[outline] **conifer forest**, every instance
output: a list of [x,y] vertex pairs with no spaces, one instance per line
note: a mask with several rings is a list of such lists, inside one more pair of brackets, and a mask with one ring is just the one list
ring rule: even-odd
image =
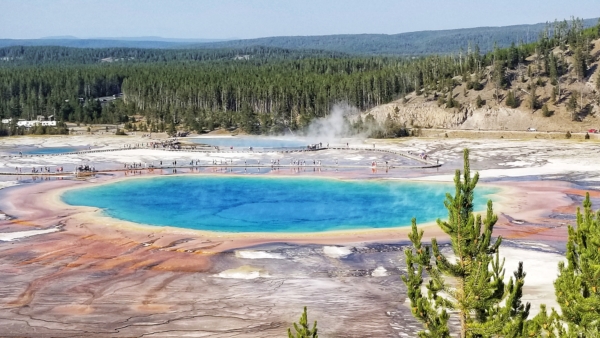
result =
[[[212,49],[178,50],[111,48],[101,49],[84,49],[61,47],[4,47],[0,51],[0,114],[2,118],[33,118],[38,115],[51,116],[62,122],[115,124],[128,122],[136,116],[145,118],[144,131],[161,131],[176,127],[201,132],[222,128],[239,128],[251,134],[274,134],[304,129],[313,119],[326,116],[334,104],[342,102],[363,110],[401,98],[410,93],[439,96],[442,101],[461,80],[477,91],[490,81],[498,90],[508,88],[515,77],[505,75],[507,70],[528,68],[533,62],[537,72],[555,79],[570,68],[581,77],[586,63],[591,61],[590,41],[598,37],[600,26],[584,28],[581,19],[548,24],[536,42],[527,44],[517,42],[506,48],[497,48],[487,53],[480,52],[478,46],[467,43],[463,52],[407,58],[386,56],[356,56],[316,50],[291,50],[267,47],[249,47],[237,49]],[[573,65],[554,57],[550,50],[556,47],[573,50],[575,61]],[[114,96],[120,98],[103,104],[101,98]],[[535,61],[525,60],[535,54]]]

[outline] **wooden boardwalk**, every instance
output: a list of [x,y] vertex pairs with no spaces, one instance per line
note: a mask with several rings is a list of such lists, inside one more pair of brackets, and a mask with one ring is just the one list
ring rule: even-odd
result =
[[206,164],[174,165],[150,166],[136,168],[106,169],[94,171],[60,172],[28,172],[24,173],[10,172],[0,172],[0,176],[33,176],[56,177],[77,177],[104,173],[138,171],[169,170],[211,168],[233,168],[296,169],[306,168],[325,169],[373,169],[380,170],[403,169],[417,169],[440,168],[442,164],[424,159],[418,156],[406,153],[385,149],[354,147],[345,147],[333,146],[335,147],[311,149],[279,149],[265,148],[253,150],[225,150],[191,148],[177,149],[154,148],[148,147],[134,147],[93,150],[85,150],[74,152],[51,154],[19,155],[8,155],[2,157],[16,158],[39,157],[47,157],[77,155],[147,149],[172,152],[230,154],[240,153],[249,154],[260,154],[271,153],[286,154],[312,152],[328,150],[345,151],[364,151],[380,153],[386,153],[406,158],[421,163],[420,165],[406,166],[382,165],[365,165],[311,164],[302,165],[294,164],[217,164],[210,163]]

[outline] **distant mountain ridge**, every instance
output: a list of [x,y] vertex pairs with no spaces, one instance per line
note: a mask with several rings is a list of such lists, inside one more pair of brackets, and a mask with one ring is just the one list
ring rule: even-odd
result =
[[[536,41],[539,35],[546,27],[547,23],[539,23],[530,25],[520,25],[497,27],[484,27],[431,31],[421,31],[389,35],[385,34],[353,34],[310,36],[286,36],[231,40],[201,39],[184,39],[153,37],[134,37],[81,39],[67,36],[51,37],[40,39],[0,39],[0,47],[15,46],[57,46],[81,48],[143,48],[166,49],[236,49],[260,46],[298,50],[319,50],[358,55],[418,56],[423,55],[457,53],[468,48],[469,43],[473,48],[477,45],[482,53],[492,50],[496,44],[500,49],[514,43]],[[584,27],[590,27],[597,24],[598,18],[583,20]]]
[[180,48],[183,46],[189,45],[189,42],[185,43],[181,42],[157,41],[136,41],[120,40],[98,39],[64,39],[60,37],[55,38],[35,39],[0,39],[0,47],[25,46],[54,46],[80,48],[134,48],[157,49],[169,49]]
[[[469,42],[473,48],[477,44],[482,52],[492,51],[496,44],[499,48],[508,47],[512,43],[518,44],[520,42],[526,43],[536,41],[541,33],[546,27],[546,22],[530,25],[520,25],[497,27],[484,27],[431,31],[421,31],[389,35],[383,34],[365,34],[310,36],[287,36],[240,40],[236,40],[214,43],[207,43],[200,45],[187,46],[187,48],[239,48],[257,45],[290,49],[319,49],[359,55],[381,55],[412,56],[457,53],[462,49],[466,51]],[[592,27],[598,23],[598,18],[582,20],[584,27]]]
[[189,43],[210,43],[227,41],[232,40],[239,40],[238,38],[224,39],[215,39],[193,38],[167,38],[156,36],[125,37],[101,37],[85,38],[81,38],[74,36],[51,36],[38,39],[28,39],[25,41],[36,40],[99,40],[122,41],[147,41],[166,42]]

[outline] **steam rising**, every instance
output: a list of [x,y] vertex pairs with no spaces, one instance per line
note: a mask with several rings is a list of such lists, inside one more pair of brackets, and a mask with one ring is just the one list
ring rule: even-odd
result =
[[327,117],[314,120],[311,123],[308,127],[306,136],[312,139],[325,140],[327,141],[347,137],[354,137],[349,121],[350,121],[360,115],[360,111],[355,107],[350,106],[346,103],[339,103],[334,105],[330,113]]
[[[346,103],[339,103],[334,105],[330,113],[327,117],[313,120],[307,129],[306,137],[315,140],[320,140],[331,141],[342,138],[353,138],[362,139],[370,137],[377,132],[382,130],[382,126],[369,114],[363,118],[359,109]],[[360,122],[358,128],[354,128],[353,123]],[[367,123],[368,117],[371,120]]]

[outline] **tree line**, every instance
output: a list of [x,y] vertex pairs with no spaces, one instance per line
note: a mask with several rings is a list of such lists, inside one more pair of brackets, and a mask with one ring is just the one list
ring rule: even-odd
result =
[[299,50],[274,47],[254,46],[248,46],[240,48],[190,49],[165,49],[117,47],[103,48],[79,48],[59,46],[9,46],[0,48],[0,67],[81,64],[116,63],[150,63],[181,62],[199,62],[227,60],[243,60],[251,58],[254,60],[293,59],[312,58],[317,57],[340,58],[346,57],[349,55],[339,52],[311,49],[303,49]]

